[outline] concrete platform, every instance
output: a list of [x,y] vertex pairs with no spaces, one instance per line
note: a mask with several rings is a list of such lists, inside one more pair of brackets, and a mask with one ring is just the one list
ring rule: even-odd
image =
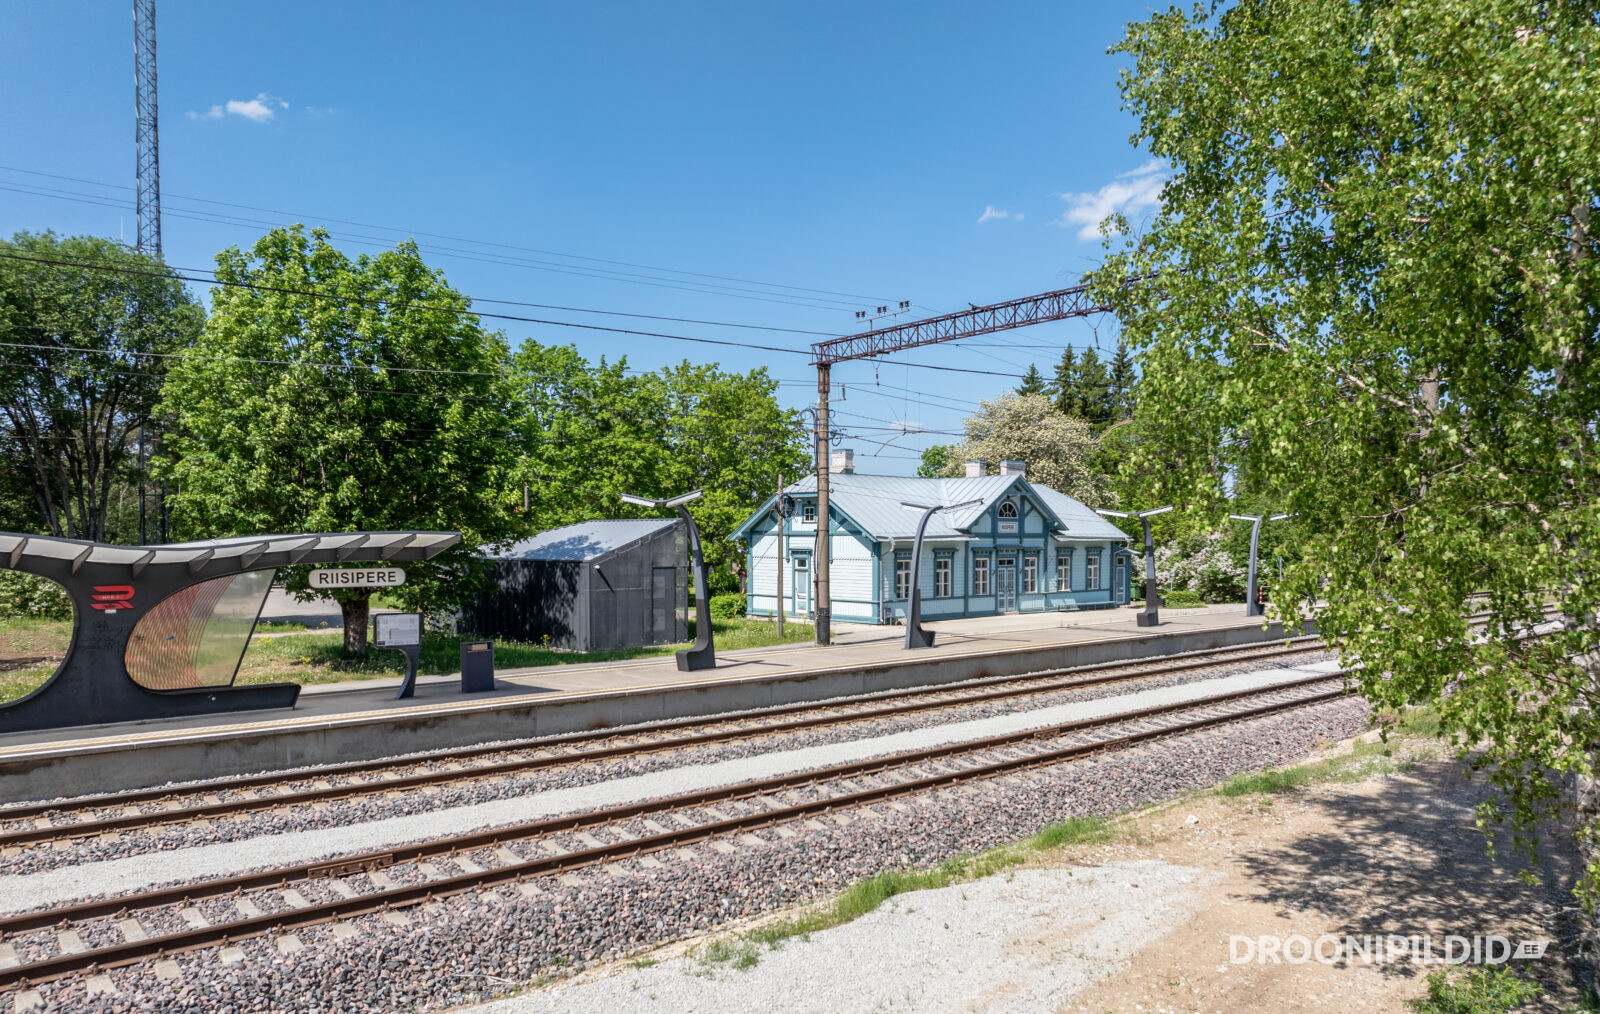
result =
[[1160,628],[1137,628],[1134,610],[1016,615],[935,623],[938,640],[932,649],[905,651],[903,627],[845,626],[835,630],[835,645],[802,644],[727,652],[711,672],[680,673],[671,656],[612,663],[501,670],[495,692],[462,695],[456,676],[422,677],[413,700],[392,700],[398,681],[387,679],[308,687],[294,710],[166,720],[0,735],[0,802],[73,795],[266,770],[367,759],[470,744],[632,724],[974,678],[1175,653],[1282,638],[1235,606],[1163,611]]

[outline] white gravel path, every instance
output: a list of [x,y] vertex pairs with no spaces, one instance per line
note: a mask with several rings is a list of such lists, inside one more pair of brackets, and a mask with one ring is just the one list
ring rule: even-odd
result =
[[1337,662],[1327,661],[1296,668],[1261,670],[1227,677],[955,723],[941,724],[894,734],[647,773],[596,784],[344,826],[149,853],[35,873],[0,877],[0,912],[16,912],[90,896],[138,890],[183,879],[196,879],[380,848],[422,839],[735,784],[888,754],[1008,733],[1282,683],[1337,669]]
[[1149,860],[1073,869],[1029,869],[956,886],[900,895],[855,922],[787,942],[774,951],[758,945],[759,963],[747,971],[686,956],[647,967],[611,966],[603,973],[469,1009],[476,1014],[530,1014],[552,1011],[574,1014],[733,1012],[804,1014],[844,1014],[895,1011],[948,1014],[1051,1011],[1059,1007],[1075,993],[1121,967],[1129,957],[1192,917],[1189,902],[1208,880],[1201,870]]

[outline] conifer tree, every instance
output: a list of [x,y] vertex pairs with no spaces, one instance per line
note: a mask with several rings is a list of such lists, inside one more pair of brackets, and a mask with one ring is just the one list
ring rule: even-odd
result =
[[1058,411],[1069,416],[1079,415],[1079,402],[1077,384],[1077,364],[1076,353],[1069,345],[1064,351],[1055,369],[1054,378],[1047,391]]
[[1045,381],[1035,365],[1030,365],[1027,372],[1022,379],[1022,383],[1016,388],[1017,393],[1022,395],[1037,394],[1044,394],[1046,387]]

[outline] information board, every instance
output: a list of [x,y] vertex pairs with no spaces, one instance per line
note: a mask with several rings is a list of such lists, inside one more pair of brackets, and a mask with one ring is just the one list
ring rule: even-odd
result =
[[374,615],[375,629],[375,647],[382,648],[410,647],[419,645],[423,621],[420,613],[379,613]]

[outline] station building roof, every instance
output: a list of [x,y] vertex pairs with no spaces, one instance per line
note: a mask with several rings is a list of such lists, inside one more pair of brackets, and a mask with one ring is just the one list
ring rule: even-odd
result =
[[[929,520],[926,539],[969,539],[969,528],[1000,499],[1014,492],[1032,493],[1052,517],[1051,533],[1060,540],[1125,541],[1129,536],[1084,504],[1053,489],[1015,474],[946,478],[883,476],[847,472],[830,474],[830,506],[851,519],[876,540],[913,539],[921,515],[901,504],[950,505],[976,500],[977,504],[954,511],[940,511]],[[807,500],[816,496],[816,476],[808,475],[784,489],[787,494]],[[733,533],[732,538],[744,538],[752,525],[772,508],[774,498],[770,498]]]

